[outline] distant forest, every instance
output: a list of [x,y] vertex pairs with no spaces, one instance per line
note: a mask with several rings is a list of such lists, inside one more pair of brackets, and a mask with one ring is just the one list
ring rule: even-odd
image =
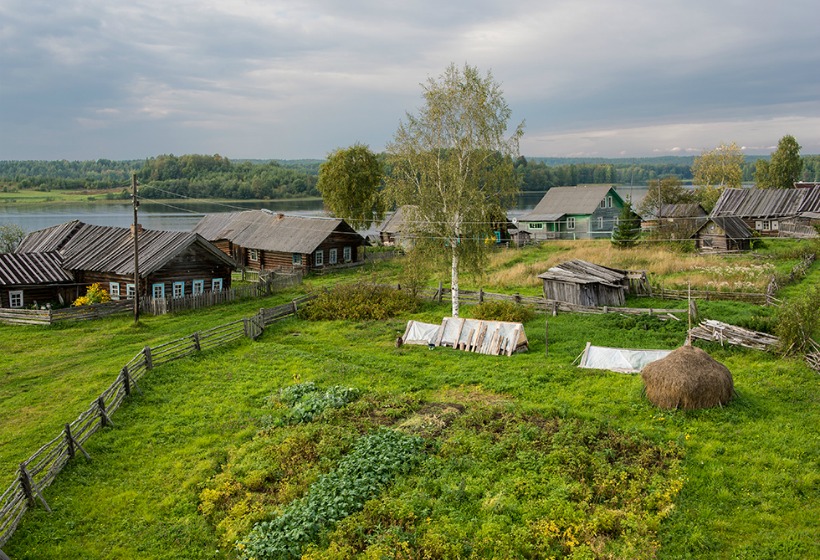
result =
[[[73,190],[106,191],[110,198],[128,198],[131,175],[136,171],[142,197],[157,199],[177,198],[272,199],[320,196],[316,186],[321,160],[230,160],[219,155],[161,155],[144,160],[48,161],[0,161],[0,191],[9,192],[26,189],[46,191],[55,190]],[[691,182],[694,156],[616,159],[527,158],[522,156],[516,162],[516,170],[521,178],[521,191],[543,192],[551,187],[601,183],[643,185],[653,180],[675,175],[684,183]],[[820,155],[804,156],[803,181],[820,181]],[[761,156],[747,156],[743,166],[743,182],[753,182],[755,162]]]

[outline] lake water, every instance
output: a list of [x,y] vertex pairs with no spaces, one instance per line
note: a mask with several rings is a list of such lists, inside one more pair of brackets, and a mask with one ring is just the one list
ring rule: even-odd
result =
[[[266,209],[287,214],[313,216],[327,216],[320,199],[308,200],[240,201],[215,202],[163,201],[142,200],[139,209],[139,221],[145,229],[180,231],[190,231],[206,213],[231,212],[252,209]],[[76,219],[89,224],[122,227],[129,227],[133,221],[133,209],[130,202],[101,201],[58,204],[0,204],[0,225],[16,224],[28,232],[34,231]],[[531,209],[543,198],[543,193],[527,192],[519,194],[516,206],[507,211],[511,219]],[[646,187],[617,187],[622,197],[631,194],[634,201],[646,192]],[[374,233],[376,229],[372,228],[365,233]]]

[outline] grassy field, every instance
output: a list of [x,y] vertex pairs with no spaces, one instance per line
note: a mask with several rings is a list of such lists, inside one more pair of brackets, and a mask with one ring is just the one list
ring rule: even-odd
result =
[[[565,314],[549,320],[549,355],[545,356],[543,315],[525,324],[531,351],[507,359],[392,344],[408,316],[384,322],[308,322],[291,319],[270,328],[260,339],[157,368],[141,381],[142,390],[113,417],[117,426],[94,436],[86,445],[94,460],[76,459],[45,493],[54,513],[31,510],[5,550],[12,558],[233,558],[236,554],[225,537],[261,513],[241,509],[258,502],[222,502],[205,516],[199,508],[214,501],[224,484],[281,496],[281,503],[305,491],[321,472],[329,472],[372,418],[406,419],[433,403],[457,403],[464,412],[430,443],[423,461],[305,553],[312,558],[349,557],[355,549],[363,557],[470,557],[495,557],[742,558],[812,558],[820,556],[819,439],[818,377],[800,361],[757,352],[706,345],[708,351],[732,370],[738,397],[727,408],[695,412],[661,412],[642,398],[638,376],[576,369],[572,364],[586,343],[637,348],[675,348],[686,337],[683,323],[655,319]],[[10,350],[0,373],[0,463],[5,486],[17,464],[80,412],[115,376],[121,365],[143,347],[250,314],[259,307],[287,301],[293,294],[282,294],[268,301],[215,308],[204,313],[147,319],[137,328],[126,318],[51,327],[0,327],[0,334]],[[306,426],[266,429],[280,409],[270,403],[281,388],[305,381],[350,387],[362,391],[361,405],[352,405]],[[762,322],[771,312],[750,305],[708,302],[700,307],[707,317]],[[287,485],[265,486],[264,470],[288,455],[298,460]],[[428,304],[411,317],[438,323],[449,307]],[[633,499],[617,502],[598,487],[617,484],[617,474],[630,483],[620,493]],[[643,453],[662,453],[668,460],[644,472]],[[587,457],[588,476],[565,477],[579,468],[575,457]],[[376,271],[361,270],[343,275],[348,279],[372,279]],[[543,481],[540,495],[525,485],[530,479]],[[817,281],[817,263],[802,284]],[[397,264],[391,263],[381,277],[393,278]],[[313,281],[317,288],[335,281],[324,276]],[[475,429],[478,424],[496,427],[488,432]],[[299,455],[317,448],[327,453]]]

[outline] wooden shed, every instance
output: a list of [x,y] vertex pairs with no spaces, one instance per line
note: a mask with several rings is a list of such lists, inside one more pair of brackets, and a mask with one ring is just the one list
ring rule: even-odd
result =
[[[134,243],[131,229],[71,222],[29,233],[16,252],[59,252],[62,269],[71,274],[78,287],[100,283],[115,300],[131,298],[137,289],[134,280]],[[139,230],[138,251],[140,281],[139,292],[155,298],[180,297],[229,288],[235,263],[226,255],[199,235],[192,233],[154,230]]]
[[365,239],[342,219],[286,215],[265,210],[252,210],[243,212],[211,214],[207,215],[192,230],[213,243],[222,251],[233,258],[240,267],[263,271],[299,271],[306,272],[331,268],[362,261],[364,256]]
[[562,263],[537,276],[543,280],[544,298],[550,301],[556,301],[585,306],[622,306],[625,302],[625,295],[629,288],[629,277],[627,271],[610,268],[578,259]]
[[754,234],[747,226],[743,219],[736,217],[721,217],[713,216],[691,235],[699,251],[710,252],[745,251],[751,249],[751,240]]
[[63,268],[61,255],[55,251],[44,253],[0,253],[0,307],[15,308],[27,308],[36,304],[40,306],[53,302],[64,303],[73,300],[76,289],[73,275]]

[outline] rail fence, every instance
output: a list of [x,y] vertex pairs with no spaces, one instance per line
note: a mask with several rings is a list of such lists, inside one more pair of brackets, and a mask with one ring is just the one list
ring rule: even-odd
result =
[[[39,503],[50,513],[50,508],[43,495],[43,490],[51,484],[59,473],[72,458],[79,454],[91,459],[83,445],[94,433],[107,426],[113,426],[112,416],[126,399],[135,391],[140,392],[138,381],[153,368],[203,351],[214,349],[246,337],[254,339],[261,335],[265,327],[283,318],[296,314],[299,305],[308,301],[315,296],[304,296],[286,304],[271,308],[263,309],[253,316],[230,322],[152,347],[146,346],[122,367],[112,384],[101,393],[73,422],[65,424],[63,430],[19,465],[16,478],[0,497],[0,546],[4,545],[13,534],[26,511]],[[4,556],[0,550],[0,559]]]

